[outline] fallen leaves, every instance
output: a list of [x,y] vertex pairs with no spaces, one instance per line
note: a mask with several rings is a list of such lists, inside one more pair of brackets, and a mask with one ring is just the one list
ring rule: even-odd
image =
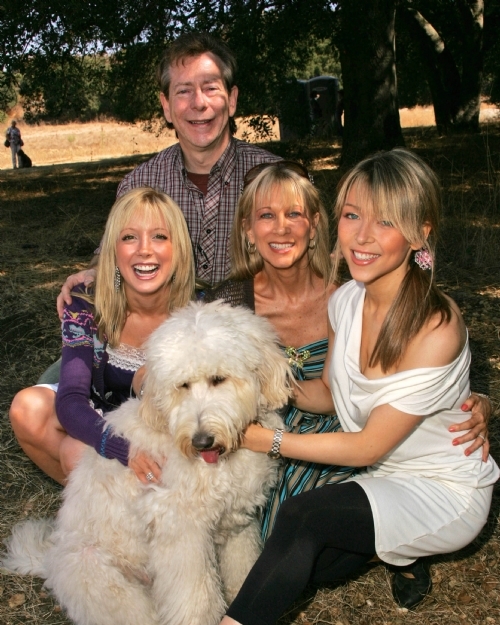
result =
[[15,608],[20,606],[24,604],[26,600],[26,597],[24,593],[16,593],[9,598],[8,601],[9,608]]

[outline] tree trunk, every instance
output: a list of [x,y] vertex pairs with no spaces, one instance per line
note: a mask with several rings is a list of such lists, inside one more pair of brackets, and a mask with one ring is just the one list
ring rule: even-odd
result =
[[483,0],[459,0],[457,4],[461,13],[464,27],[464,32],[462,72],[462,85],[460,102],[455,121],[457,128],[479,132],[480,97],[483,67],[483,30],[484,4]]
[[427,78],[433,102],[436,126],[440,134],[445,134],[450,130],[459,108],[461,82],[459,73],[453,58],[441,37],[434,27],[424,18],[420,12],[412,8],[407,8],[400,11],[399,16],[406,24],[411,34],[419,44],[420,55],[427,70]]
[[429,23],[421,13],[412,7],[403,7],[398,15],[407,25],[412,35],[419,43],[421,57],[427,69],[427,77],[433,101],[437,130],[441,133],[446,133],[451,130],[471,130],[477,132],[479,128],[480,95],[482,78],[483,56],[483,22],[484,0],[457,0],[456,4],[460,15],[460,25],[462,29],[462,70],[461,74],[447,46],[433,25]]
[[342,166],[349,166],[375,151],[405,145],[400,124],[397,94],[395,63],[395,0],[341,0],[340,5],[341,28],[340,37],[340,52],[345,100],[343,145],[342,152]]

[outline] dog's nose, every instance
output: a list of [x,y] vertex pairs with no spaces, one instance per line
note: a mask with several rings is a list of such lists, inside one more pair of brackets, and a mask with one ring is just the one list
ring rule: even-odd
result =
[[200,433],[195,434],[192,440],[193,447],[198,450],[209,449],[213,447],[214,443],[214,437],[210,435],[203,432],[198,432]]

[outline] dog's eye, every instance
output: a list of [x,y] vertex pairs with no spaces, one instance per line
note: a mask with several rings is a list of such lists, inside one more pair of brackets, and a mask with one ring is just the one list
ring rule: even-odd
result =
[[180,384],[180,388],[188,389],[190,388],[190,384],[186,382],[181,385]]
[[226,379],[225,377],[217,376],[213,377],[212,377],[210,381],[213,386],[216,386],[224,382]]

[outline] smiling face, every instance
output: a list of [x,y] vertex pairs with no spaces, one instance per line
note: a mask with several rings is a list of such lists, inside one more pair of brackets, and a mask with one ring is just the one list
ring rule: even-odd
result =
[[308,248],[315,235],[319,214],[310,219],[308,212],[301,199],[283,191],[280,187],[275,186],[265,196],[257,193],[254,207],[246,235],[248,240],[255,245],[265,264],[276,269],[287,269],[293,267],[305,267],[309,265]]
[[189,154],[193,152],[213,151],[219,158],[230,140],[229,118],[235,114],[238,90],[234,86],[228,94],[220,69],[211,53],[204,53],[199,56],[183,58],[170,67],[170,85],[168,98],[162,93],[160,97],[166,119],[174,125],[182,149],[189,162]]
[[169,231],[166,227],[164,220],[159,217],[148,219],[136,212],[131,218],[124,228],[120,231],[116,245],[116,263],[121,273],[127,298],[134,293],[144,295],[156,293],[170,282],[172,273],[172,244]]
[[360,183],[356,181],[349,191],[342,209],[338,224],[338,242],[343,256],[347,262],[352,278],[368,285],[378,282],[400,284],[407,270],[411,251],[420,247],[410,245],[399,230],[388,221],[381,219],[374,210],[368,190]]

